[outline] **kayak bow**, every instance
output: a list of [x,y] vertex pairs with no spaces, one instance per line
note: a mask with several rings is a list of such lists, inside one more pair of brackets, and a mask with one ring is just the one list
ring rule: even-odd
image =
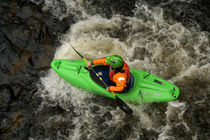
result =
[[[154,75],[146,72],[134,69],[130,69],[131,74],[133,77],[132,85],[129,90],[125,93],[115,93],[121,100],[125,101],[141,103],[160,102],[166,102],[174,100],[178,98],[179,94],[179,88],[173,84]],[[87,69],[85,61],[81,60],[56,59],[58,60],[52,60],[51,65],[52,69],[60,76],[68,82],[76,86],[93,92],[90,92],[96,94],[110,98],[115,99],[115,97],[109,92],[107,92],[104,86],[97,81],[99,81],[97,77],[95,79],[94,75],[95,76],[94,72],[90,71]],[[93,69],[102,77],[105,82],[107,82],[105,78],[102,76],[106,76],[108,72],[108,68],[106,71],[105,67],[97,66],[93,66]]]

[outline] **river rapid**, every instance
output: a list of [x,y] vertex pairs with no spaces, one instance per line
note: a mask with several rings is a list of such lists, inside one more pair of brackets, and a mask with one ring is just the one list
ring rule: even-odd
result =
[[[4,139],[55,140],[144,140],[210,140],[210,33],[210,14],[208,10],[210,3],[206,1],[182,0],[164,0],[160,1],[152,0],[148,1],[144,0],[119,1],[103,0],[99,1],[95,0],[24,0],[20,2],[1,2],[1,8],[11,15],[6,15],[0,23],[1,47],[1,77],[0,87],[1,91],[0,122],[0,139]],[[128,103],[134,111],[133,115],[127,115],[122,112],[113,100],[98,96],[73,86],[58,76],[50,67],[50,62],[54,59],[81,59],[71,48],[70,44],[84,56],[90,59],[94,59],[114,54],[121,55],[130,67],[151,73],[171,82],[180,88],[180,97],[174,101],[163,103],[138,104]]]

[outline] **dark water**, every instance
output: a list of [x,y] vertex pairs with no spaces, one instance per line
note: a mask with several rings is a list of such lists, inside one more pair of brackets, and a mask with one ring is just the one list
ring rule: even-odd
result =
[[[78,1],[62,0],[22,0],[18,1],[2,0],[0,4],[0,93],[0,139],[29,139],[33,140],[52,139],[109,139],[162,140],[191,140],[208,140],[210,136],[210,106],[209,102],[210,96],[210,43],[209,39],[210,11],[209,13],[210,3],[206,0],[153,0],[147,1],[141,0],[137,1],[85,0]],[[69,42],[85,56],[92,59],[111,54],[121,54],[131,67],[150,72],[175,84],[180,88],[180,96],[178,100],[167,103],[154,103],[143,105],[128,104],[134,109],[134,114],[130,116],[124,115],[112,100],[90,94],[67,83],[56,75],[50,68],[50,63],[53,58],[70,58],[79,59],[70,46]]]

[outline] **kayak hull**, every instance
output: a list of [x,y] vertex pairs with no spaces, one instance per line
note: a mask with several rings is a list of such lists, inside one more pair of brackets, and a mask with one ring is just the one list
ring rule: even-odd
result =
[[[175,100],[179,95],[179,88],[173,84],[156,76],[146,72],[138,70],[133,69],[129,69],[134,78],[134,81],[133,86],[128,92],[124,93],[116,93],[116,95],[120,98],[125,101],[146,103],[155,102],[165,102]],[[65,80],[73,85],[89,91],[92,93],[110,98],[115,98],[111,93],[106,91],[106,89],[98,84],[92,79],[90,75],[90,71],[86,68],[86,63],[82,60],[57,59],[51,62],[51,66],[54,71],[61,77]]]

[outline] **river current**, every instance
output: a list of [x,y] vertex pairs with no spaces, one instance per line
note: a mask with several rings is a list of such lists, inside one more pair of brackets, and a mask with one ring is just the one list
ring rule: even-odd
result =
[[[127,116],[117,107],[112,105],[112,103],[105,104],[104,102],[113,102],[110,100],[98,97],[87,93],[87,92],[72,86],[63,80],[54,72],[50,70],[47,76],[41,78],[42,83],[46,92],[41,92],[41,96],[61,105],[67,111],[76,113],[75,117],[68,117],[59,115],[53,116],[46,123],[49,125],[56,120],[63,120],[71,118],[73,129],[67,128],[69,132],[66,138],[71,139],[127,139],[131,140],[138,139],[196,139],[200,137],[196,120],[196,106],[207,103],[208,99],[207,95],[210,89],[209,85],[210,73],[210,56],[209,39],[205,32],[202,32],[195,28],[186,28],[180,23],[172,20],[168,21],[163,18],[163,10],[159,7],[150,7],[142,2],[136,2],[133,11],[134,15],[132,17],[111,13],[110,19],[105,17],[99,9],[89,6],[87,1],[68,1],[64,1],[66,11],[62,12],[60,6],[54,1],[46,1],[46,8],[50,8],[51,12],[59,18],[63,18],[69,14],[73,14],[77,19],[77,23],[73,24],[68,32],[60,37],[62,44],[57,50],[53,59],[80,59],[78,55],[71,49],[70,43],[86,57],[92,59],[98,58],[114,54],[121,55],[132,68],[143,70],[152,73],[169,81],[177,85],[181,90],[179,99],[168,103],[139,105],[128,104],[135,110],[133,116]],[[206,85],[200,82],[208,83],[207,85],[196,90],[197,85]],[[68,107],[73,106],[73,111]],[[200,94],[199,96],[194,94]]]
[[[40,81],[37,86],[36,96],[42,97],[42,102],[34,113],[47,112],[47,108],[59,106],[59,111],[51,112],[43,118],[39,115],[40,122],[30,131],[34,133],[29,135],[30,140],[54,139],[73,140],[167,140],[206,140],[210,138],[210,106],[209,102],[210,94],[210,49],[209,32],[201,30],[200,25],[192,21],[185,25],[182,22],[166,16],[165,5],[175,2],[183,2],[180,0],[173,0],[160,2],[160,4],[152,4],[142,0],[125,3],[124,8],[128,3],[130,11],[126,12],[120,12],[116,7],[115,1],[77,0],[45,0],[41,11],[48,11],[57,19],[61,21],[69,16],[73,17],[75,21],[65,33],[59,35],[58,39],[60,43],[57,47],[53,59],[81,59],[71,47],[70,44],[84,56],[90,59],[94,59],[114,54],[121,55],[131,68],[142,70],[151,73],[171,82],[180,88],[180,95],[178,99],[174,101],[163,103],[137,104],[127,103],[134,111],[133,115],[127,115],[122,112],[113,100],[98,96],[73,86],[61,78],[50,68],[44,74],[40,76]],[[35,4],[39,5],[41,1],[31,0]],[[186,0],[185,3],[191,3],[191,0]]]

